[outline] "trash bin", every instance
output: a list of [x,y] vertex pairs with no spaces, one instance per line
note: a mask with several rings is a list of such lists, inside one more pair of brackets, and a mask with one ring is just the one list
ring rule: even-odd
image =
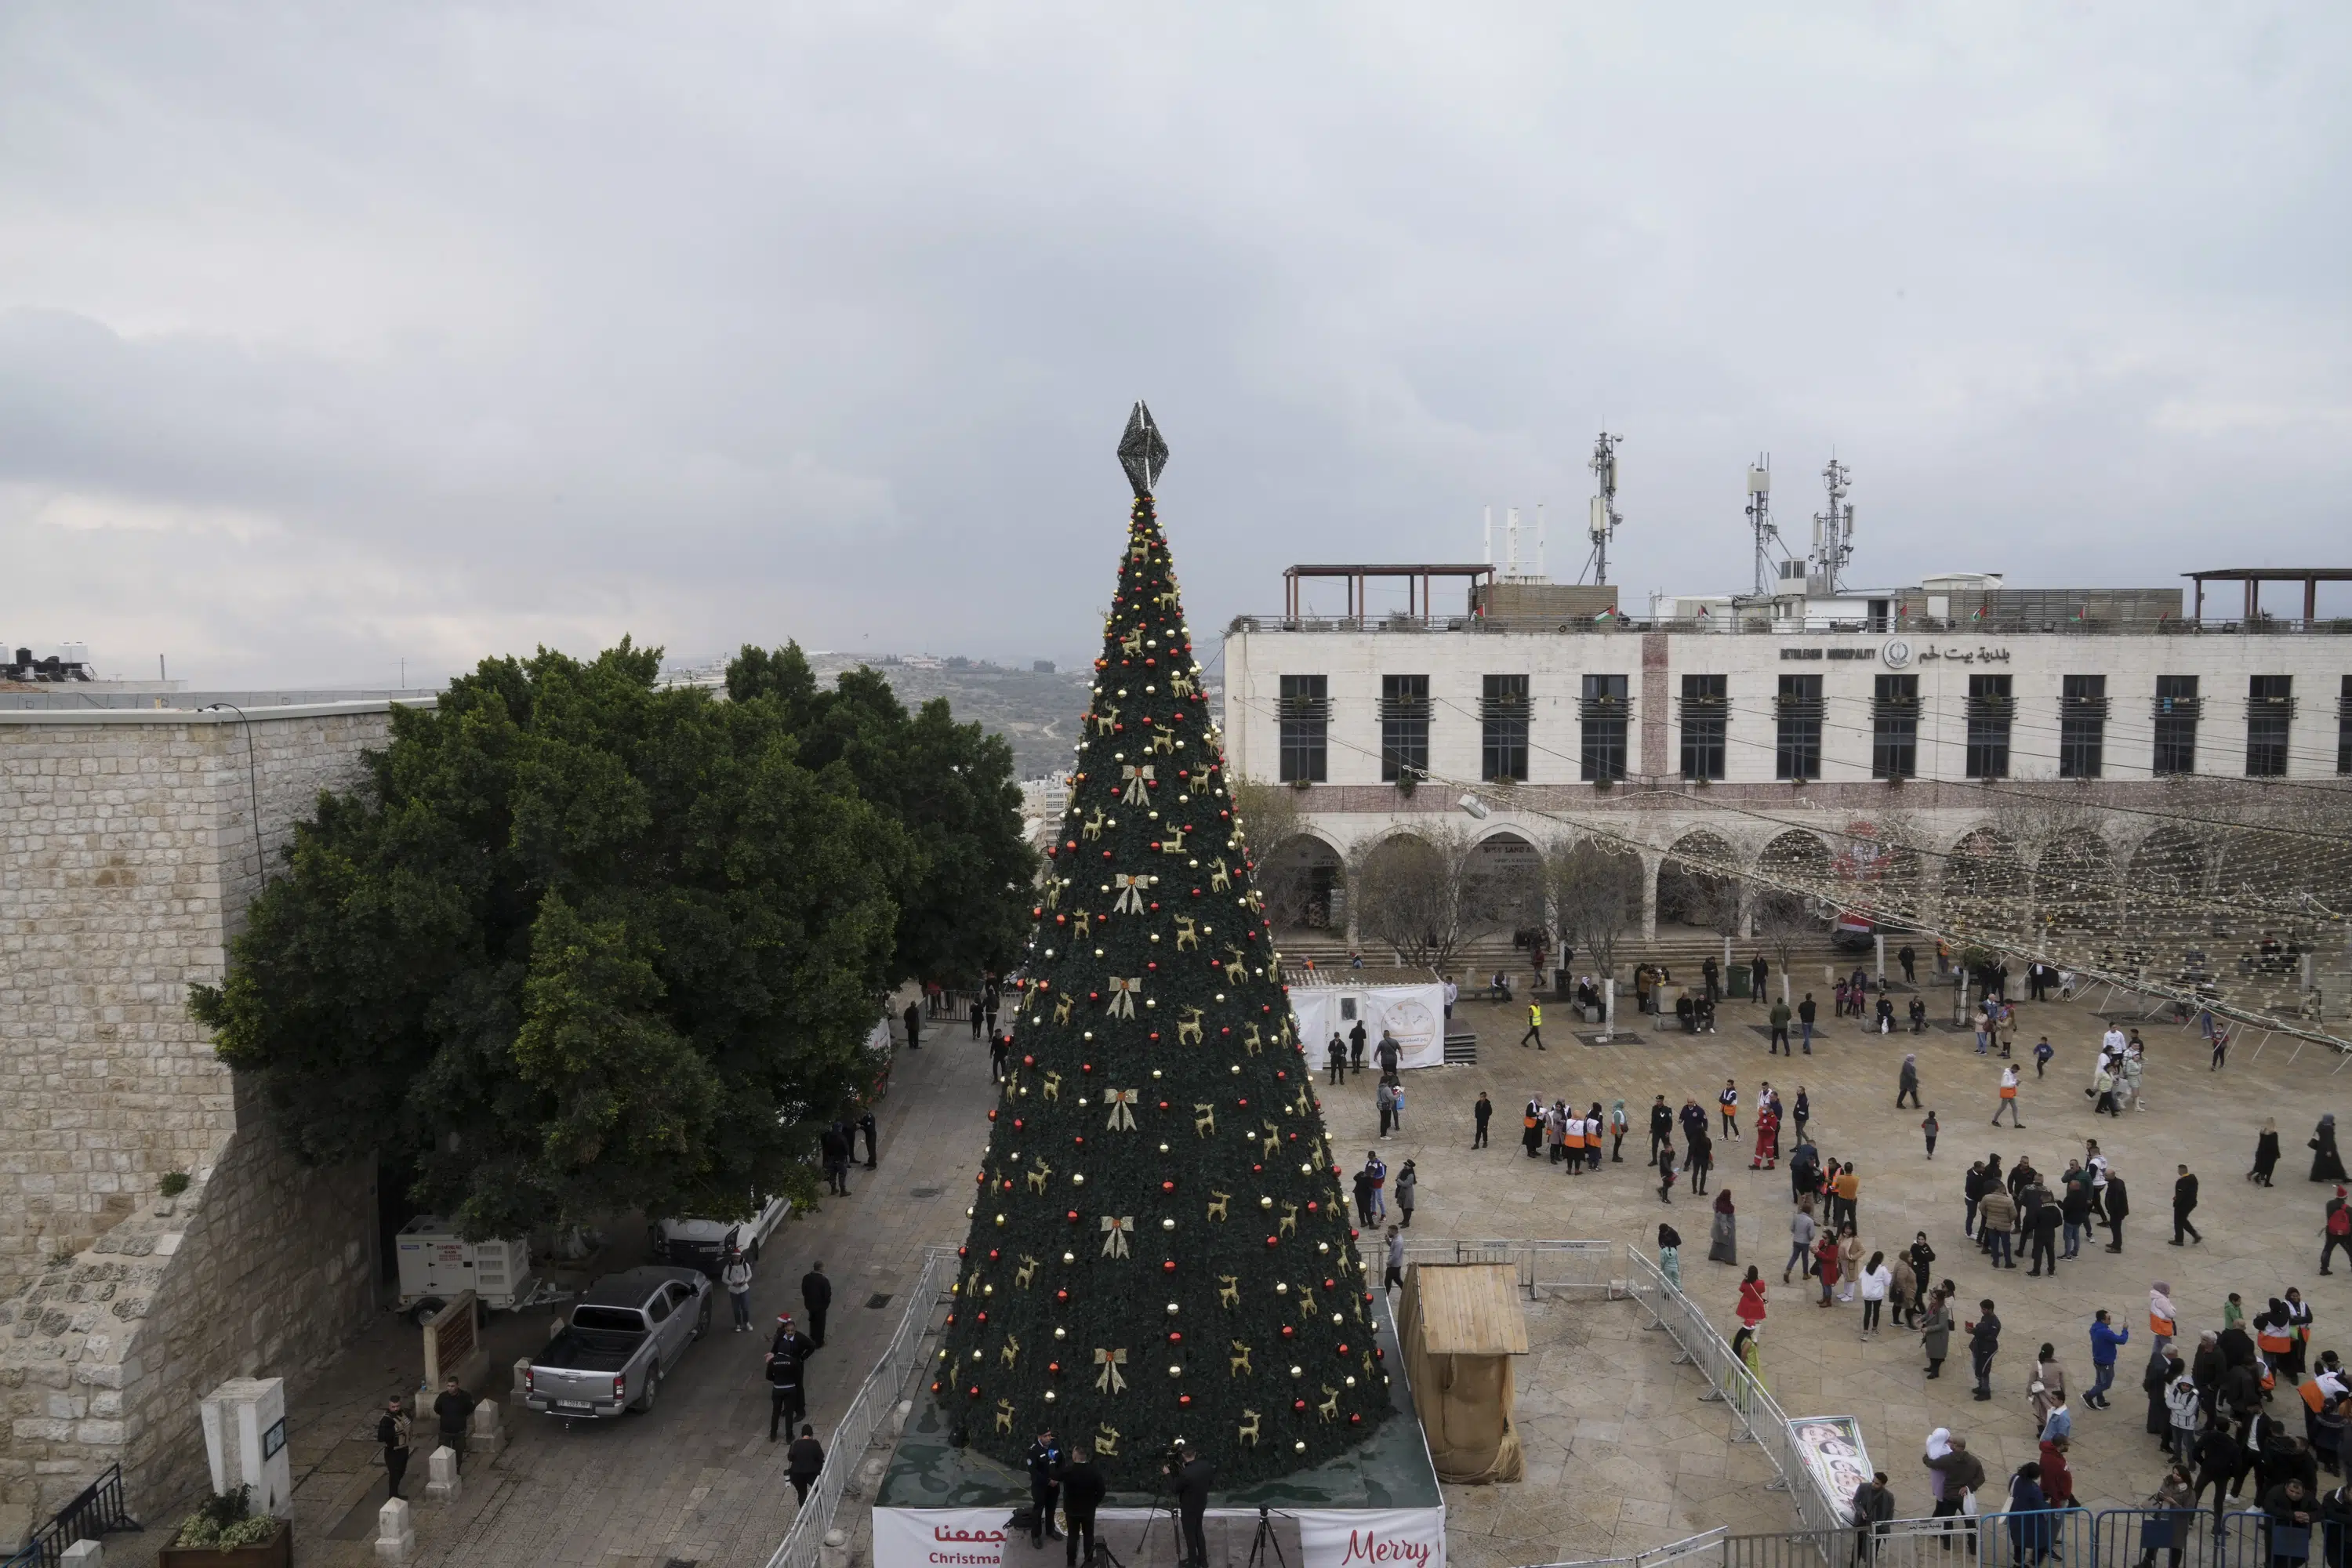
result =
[[1751,997],[1752,970],[1746,966],[1734,966],[1727,976],[1728,983],[1727,996],[1732,999],[1743,999]]
[[1554,971],[1555,995],[1565,998],[1572,993],[1573,985],[1570,970],[1564,967],[1558,967]]

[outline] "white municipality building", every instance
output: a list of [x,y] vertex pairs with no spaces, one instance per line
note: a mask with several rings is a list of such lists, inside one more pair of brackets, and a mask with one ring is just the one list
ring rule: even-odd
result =
[[[2315,619],[2317,583],[2352,579],[2352,569],[2241,570],[2191,574],[2193,595],[2179,588],[2009,589],[1996,574],[1958,574],[1878,590],[1848,590],[1814,562],[1759,568],[1759,595],[1657,598],[1646,616],[1619,611],[1614,586],[1569,586],[1480,564],[1336,564],[1291,567],[1282,615],[1236,616],[1225,632],[1225,741],[1235,777],[1297,787],[1304,834],[1280,848],[1315,885],[1308,921],[1357,938],[1345,894],[1352,858],[1391,835],[1426,833],[1443,821],[1474,832],[1496,857],[1529,856],[1595,819],[1641,847],[1643,939],[1658,937],[1661,866],[1700,834],[1719,864],[1835,863],[1876,816],[1898,810],[1913,840],[1935,851],[1982,854],[2019,794],[2106,807],[2181,803],[2183,780],[2306,791],[2352,782],[2352,622]],[[2169,831],[2165,816],[2109,810],[2069,856],[2120,879]],[[1301,612],[1302,582],[1343,581],[1345,614],[1323,619]],[[2272,616],[2259,600],[2264,581],[2302,584],[2302,616]],[[1402,580],[1403,612],[1368,613],[1367,596],[1378,580]],[[2205,601],[2211,583],[2242,585],[2243,604],[2223,618]],[[1475,819],[1455,809],[1466,789],[1486,814]],[[1664,919],[1676,921],[1679,888],[1669,879]]]

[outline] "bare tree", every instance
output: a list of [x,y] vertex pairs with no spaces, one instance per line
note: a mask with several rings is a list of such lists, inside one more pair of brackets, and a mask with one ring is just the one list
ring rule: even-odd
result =
[[1766,891],[1759,894],[1756,905],[1757,932],[1784,977],[1789,974],[1794,953],[1801,946],[1822,942],[1827,935],[1827,920],[1808,899],[1786,892]]
[[1255,865],[1255,884],[1277,931],[1305,925],[1314,889],[1307,858],[1291,847],[1306,831],[1306,816],[1298,807],[1296,789],[1244,779],[1233,786],[1234,817]]
[[1593,958],[1600,975],[1613,974],[1615,951],[1631,916],[1640,909],[1642,864],[1638,854],[1586,838],[1564,838],[1555,841],[1545,857],[1546,879],[1564,944]]
[[1358,852],[1349,869],[1351,905],[1360,931],[1394,950],[1401,963],[1445,970],[1473,941],[1507,927],[1507,912],[1489,906],[1477,867],[1478,847],[1468,832],[1451,825],[1423,830],[1420,836],[1398,836],[1381,840]]

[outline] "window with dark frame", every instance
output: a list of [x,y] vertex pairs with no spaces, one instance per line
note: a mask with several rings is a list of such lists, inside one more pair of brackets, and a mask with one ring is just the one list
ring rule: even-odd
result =
[[1428,675],[1386,675],[1381,678],[1380,718],[1381,728],[1381,782],[1393,783],[1405,776],[1417,779],[1428,776],[1431,710]]
[[1680,711],[1681,773],[1685,778],[1721,782],[1726,776],[1728,705],[1727,675],[1685,675],[1682,676]]
[[1328,731],[1330,710],[1328,690],[1328,677],[1320,675],[1284,676],[1279,677],[1278,721],[1280,729],[1279,777],[1282,783],[1319,783],[1328,781]]
[[1592,782],[1622,780],[1627,774],[1628,676],[1589,673],[1582,678],[1580,710],[1581,731],[1580,762],[1580,778]]
[[2288,772],[2289,738],[2294,710],[2291,676],[2250,676],[2247,706],[2247,777],[2284,777]]
[[1823,715],[1822,678],[1819,675],[1781,675],[1777,679],[1775,778],[1800,781],[1819,777]]
[[1971,779],[2001,779],[2009,776],[2013,716],[2012,677],[2005,675],[1972,675],[1969,677],[1965,776]]
[[2189,775],[2196,772],[2197,730],[2202,709],[2197,675],[2161,675],[2158,677],[2153,708],[2154,731],[2152,771],[2156,776]]
[[2338,747],[2336,770],[2338,774],[2352,774],[2352,674],[2342,677],[2338,702]]
[[1917,766],[1917,731],[1920,703],[1916,674],[1881,674],[1874,677],[1873,701],[1873,778],[1884,780],[1916,777]]
[[2104,730],[2109,713],[2105,675],[2068,675],[2062,677],[2058,770],[2060,778],[2095,779],[2103,775]]
[[1532,711],[1528,675],[1489,675],[1483,677],[1481,710],[1482,733],[1481,779],[1490,781],[1507,780],[1525,781],[1528,776],[1529,731]]

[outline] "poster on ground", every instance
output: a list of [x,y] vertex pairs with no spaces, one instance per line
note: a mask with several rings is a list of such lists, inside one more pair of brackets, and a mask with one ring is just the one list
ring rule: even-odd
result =
[[1793,1446],[1817,1491],[1829,1504],[1833,1518],[1843,1522],[1851,1519],[1853,1494],[1874,1474],[1857,1419],[1843,1415],[1788,1418],[1787,1425]]

